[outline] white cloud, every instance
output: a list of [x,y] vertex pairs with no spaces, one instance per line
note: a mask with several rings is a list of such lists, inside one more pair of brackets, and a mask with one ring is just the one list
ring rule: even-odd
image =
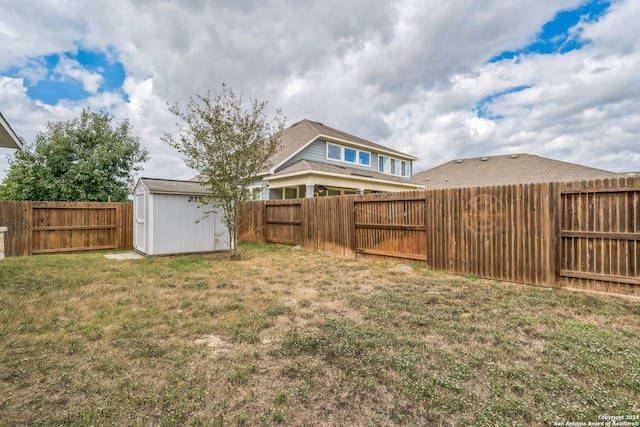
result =
[[[290,123],[301,118],[309,118],[419,156],[418,170],[455,158],[517,152],[526,152],[613,170],[640,170],[637,140],[640,133],[640,84],[635,74],[639,68],[640,46],[634,26],[640,16],[639,2],[631,0],[613,2],[610,13],[595,22],[580,23],[573,33],[591,41],[585,48],[565,54],[531,55],[489,64],[487,60],[503,51],[520,49],[535,40],[538,30],[560,10],[579,6],[580,0],[506,2],[498,0],[484,2],[420,0],[375,1],[361,0],[347,2],[332,0],[296,3],[283,0],[226,2],[117,0],[110,2],[68,2],[49,2],[35,8],[24,2],[5,7],[0,18],[0,38],[6,53],[0,56],[0,74],[12,67],[22,68],[20,76],[35,80],[44,77],[35,57],[75,50],[78,46],[112,52],[125,67],[126,77],[123,89],[130,101],[126,102],[116,93],[97,93],[101,77],[66,59],[60,69],[69,77],[80,81],[91,96],[83,102],[65,102],[53,107],[28,99],[23,79],[0,77],[0,109],[18,133],[31,141],[48,120],[71,120],[85,106],[111,112],[117,120],[128,118],[152,156],[143,174],[150,176],[185,178],[192,176],[176,152],[160,140],[165,131],[175,132],[174,119],[167,109],[167,103],[184,103],[190,96],[219,88],[223,82],[247,95],[269,100],[269,109],[282,108]],[[472,109],[485,97],[525,85],[522,91],[504,94],[485,106],[495,116],[502,116],[502,120],[479,119]]]
[[66,80],[70,79],[81,83],[84,90],[92,94],[96,94],[98,91],[104,79],[99,73],[88,70],[76,60],[64,56],[61,57],[59,62],[54,69],[55,73],[59,74],[62,80]]

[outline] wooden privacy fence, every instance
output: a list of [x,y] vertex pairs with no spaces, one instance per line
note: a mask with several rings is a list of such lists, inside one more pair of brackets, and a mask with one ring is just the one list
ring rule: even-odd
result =
[[133,214],[132,203],[85,203],[10,201],[0,201],[0,225],[8,228],[5,238],[5,256],[11,256],[106,249],[130,249],[133,245]]
[[486,278],[545,286],[568,287],[631,295],[640,295],[640,179],[623,178],[574,183],[551,183],[453,189],[272,201],[254,201],[245,203],[239,231],[239,239],[300,245],[308,249],[333,252],[344,255],[382,256],[423,261],[430,268],[461,274],[472,274]]

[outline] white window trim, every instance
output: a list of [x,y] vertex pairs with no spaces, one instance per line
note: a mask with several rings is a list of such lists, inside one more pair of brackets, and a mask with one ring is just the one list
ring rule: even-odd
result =
[[299,198],[299,187],[295,186],[296,187],[283,187],[282,190],[282,200],[286,200],[286,190],[289,189],[295,189],[296,193],[296,199]]
[[[326,159],[329,161],[336,161],[344,163],[351,165],[356,165],[368,167],[372,166],[371,162],[373,157],[371,151],[362,150],[352,147],[348,147],[330,142],[326,141]],[[329,156],[329,145],[340,148],[340,159],[336,159]],[[353,150],[356,152],[355,157],[355,161],[353,162],[345,160],[345,149]],[[367,153],[369,157],[369,163],[360,163],[360,153]]]
[[341,195],[350,194],[357,194],[359,190],[350,188],[332,187],[326,187],[325,194],[326,195],[328,196],[329,191],[338,192],[340,196]]
[[[385,174],[394,176],[398,176],[407,178],[411,178],[411,163],[408,161],[384,155],[378,154],[378,171]],[[392,173],[391,168],[391,163],[396,161],[397,170]],[[380,169],[381,158],[386,159],[386,163],[383,159],[383,170]],[[406,174],[402,174],[402,165],[405,164],[405,170]]]

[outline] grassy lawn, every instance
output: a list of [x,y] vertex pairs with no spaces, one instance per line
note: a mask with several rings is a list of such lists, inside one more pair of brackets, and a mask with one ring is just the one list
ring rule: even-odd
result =
[[231,262],[223,255],[198,255],[122,261],[107,260],[99,253],[9,258],[0,263],[0,425],[214,425],[325,425],[528,426],[597,421],[600,415],[639,417],[640,405],[640,303],[437,273],[416,264],[411,266],[378,260],[339,257],[278,246],[244,243],[244,260]]

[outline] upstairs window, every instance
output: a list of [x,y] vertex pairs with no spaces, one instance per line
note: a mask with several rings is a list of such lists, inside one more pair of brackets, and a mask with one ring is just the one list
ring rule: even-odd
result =
[[363,151],[353,148],[330,143],[327,142],[326,156],[328,160],[335,160],[363,166],[371,166],[371,152]]
[[379,166],[378,164],[379,170],[379,171],[385,173],[390,173],[388,172],[389,164],[389,158],[385,156],[379,155],[378,159]]
[[328,159],[337,160],[342,160],[342,147],[332,144],[327,144],[327,157]]
[[358,163],[362,165],[369,166],[371,165],[371,155],[369,152],[363,151],[359,151],[358,156]]
[[357,152],[355,149],[344,147],[344,160],[345,162],[356,163],[356,156]]
[[410,177],[411,171],[410,162],[393,158],[387,157],[388,156],[378,155],[378,171],[387,174],[401,176],[406,177]]

